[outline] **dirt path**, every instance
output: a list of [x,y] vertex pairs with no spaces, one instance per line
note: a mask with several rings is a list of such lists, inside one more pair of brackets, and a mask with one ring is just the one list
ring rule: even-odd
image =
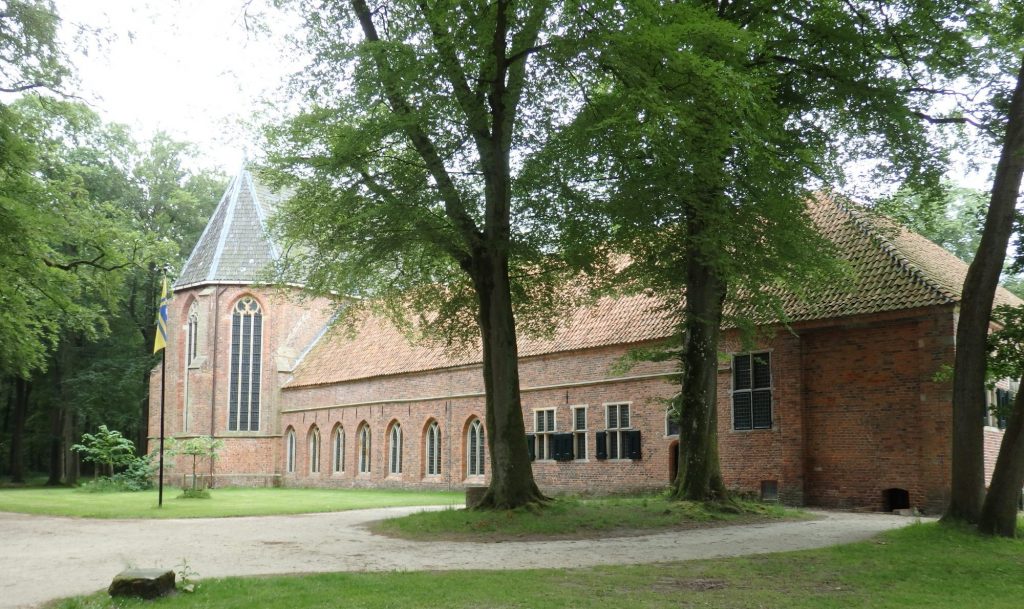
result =
[[374,520],[413,512],[425,508],[390,508],[333,513],[286,516],[174,520],[90,520],[0,513],[0,609],[32,607],[50,599],[95,591],[108,585],[114,575],[127,566],[173,568],[184,560],[202,577],[306,572],[550,568],[673,561],[813,548],[865,539],[882,531],[910,524],[912,519],[885,515],[820,512],[818,520],[770,523],[662,533],[638,537],[548,542],[462,543],[411,542],[372,535],[361,525]]

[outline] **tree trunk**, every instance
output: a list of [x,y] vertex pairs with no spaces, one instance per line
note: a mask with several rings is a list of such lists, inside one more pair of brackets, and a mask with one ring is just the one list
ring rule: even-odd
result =
[[48,478],[46,484],[48,486],[58,486],[61,484],[63,455],[62,446],[62,438],[64,407],[51,404],[49,415],[48,463]]
[[1015,537],[1018,523],[1018,502],[1024,482],[1024,391],[1017,393],[1013,409],[1009,417],[988,492],[982,509],[978,527],[982,533],[1007,537]]
[[18,377],[14,380],[14,398],[12,419],[10,456],[11,478],[12,483],[25,483],[23,444],[31,385],[28,380]]
[[983,449],[983,418],[985,414],[985,395],[986,342],[995,293],[1003,266],[1007,247],[1014,223],[1015,212],[1024,166],[1024,66],[1022,66],[1010,106],[1004,142],[992,189],[989,208],[978,251],[970,267],[963,287],[957,328],[953,394],[953,432],[951,498],[943,520],[977,523],[980,516],[984,492]]
[[688,223],[688,241],[686,263],[686,301],[683,351],[681,355],[682,371],[682,384],[680,398],[680,424],[679,469],[672,495],[678,499],[701,501],[725,500],[727,494],[720,471],[717,436],[717,400],[718,344],[726,286],[713,267],[707,264],[694,243],[702,228],[699,220],[691,219]]
[[62,432],[63,442],[62,442],[64,466],[64,482],[70,486],[74,486],[78,484],[80,471],[80,465],[79,454],[71,449],[78,439],[78,434],[75,411],[69,410],[64,418]]
[[486,408],[485,420],[492,475],[488,490],[476,507],[487,509],[510,509],[530,503],[546,500],[535,483],[527,445],[520,396],[516,331],[509,290],[507,256],[499,256],[497,261],[484,254],[477,257],[475,285],[480,307],[478,322],[481,334]]

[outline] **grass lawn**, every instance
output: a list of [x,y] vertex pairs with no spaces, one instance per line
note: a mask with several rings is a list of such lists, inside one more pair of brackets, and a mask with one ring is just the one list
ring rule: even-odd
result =
[[255,489],[229,488],[212,490],[210,499],[179,499],[180,488],[165,488],[163,508],[157,509],[157,491],[126,493],[90,493],[68,488],[24,488],[20,489],[0,489],[0,511],[92,518],[181,518],[246,516],[327,512],[380,507],[428,505],[459,505],[464,499],[464,493],[389,490],[337,489],[332,490],[264,488]]
[[1020,608],[1024,597],[1024,541],[983,538],[972,533],[931,524],[920,524],[886,534],[872,541],[825,549],[740,558],[645,565],[562,570],[383,573],[352,573],[201,581],[195,592],[153,602],[121,601],[116,605],[103,593],[59,601],[53,609],[83,609],[124,608],[171,609],[197,607],[212,609],[249,609],[256,606],[283,608],[353,607],[363,609],[472,608],[605,609],[609,607],[650,608],[768,608],[819,609],[874,608],[984,609]]
[[461,509],[415,514],[376,523],[372,528],[375,532],[391,536],[417,540],[502,541],[530,539],[575,539],[599,536],[611,533],[618,534],[647,531],[651,529],[704,527],[720,524],[737,524],[774,519],[801,517],[801,513],[776,505],[757,502],[742,502],[737,504],[738,509],[713,510],[701,503],[669,501],[661,496],[584,499],[559,498],[542,509],[522,509],[498,512],[465,510]]

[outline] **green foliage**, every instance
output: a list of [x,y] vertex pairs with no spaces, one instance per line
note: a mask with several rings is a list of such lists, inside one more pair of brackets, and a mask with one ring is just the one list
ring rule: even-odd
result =
[[84,433],[82,437],[82,443],[73,445],[70,450],[80,453],[85,461],[106,466],[109,475],[113,476],[115,468],[129,465],[135,457],[135,447],[133,442],[125,437],[117,430],[109,430],[106,425],[101,425],[95,434]]
[[154,484],[153,480],[158,467],[151,455],[130,458],[124,465],[124,470],[109,476],[103,476],[87,482],[78,489],[89,493],[105,493],[136,492],[149,490],[153,488]]
[[0,18],[2,22],[0,29],[0,61],[3,65],[0,75],[0,92],[11,93],[40,88],[56,89],[71,74],[67,59],[59,46],[57,33],[60,22],[52,0],[3,0],[0,4]]
[[209,493],[203,494],[203,490],[198,488],[197,471],[197,460],[203,458],[213,461],[218,457],[218,452],[224,447],[224,442],[211,436],[198,436],[184,440],[172,439],[170,443],[170,447],[165,450],[171,456],[183,455],[192,457],[192,480],[190,489],[185,489],[184,497],[208,498]]
[[178,498],[183,499],[209,499],[213,496],[208,489],[184,488]]

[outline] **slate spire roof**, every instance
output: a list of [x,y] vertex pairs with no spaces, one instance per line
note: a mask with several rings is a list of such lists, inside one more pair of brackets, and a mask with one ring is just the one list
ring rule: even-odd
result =
[[174,285],[177,290],[208,284],[251,284],[261,279],[268,264],[278,259],[280,252],[267,230],[267,220],[283,198],[255,181],[251,173],[244,165],[232,180],[222,197]]

